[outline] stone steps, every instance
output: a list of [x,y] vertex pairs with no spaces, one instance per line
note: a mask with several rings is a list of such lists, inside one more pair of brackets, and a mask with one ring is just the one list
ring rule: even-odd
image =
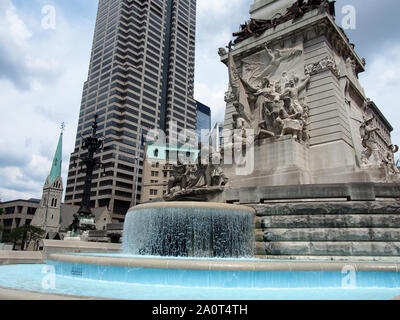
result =
[[258,227],[263,229],[280,228],[278,229],[285,228],[400,228],[400,215],[386,214],[358,214],[360,215],[350,214],[346,215],[342,214],[332,214],[328,215],[285,215],[261,217],[256,220],[256,228]]
[[291,242],[300,241],[329,241],[333,242],[338,241],[358,241],[360,242],[365,241],[370,242],[374,241],[393,242],[400,241],[400,228],[326,228],[304,229],[292,228],[294,229],[268,229],[267,231],[259,230],[256,231],[256,241],[265,242],[269,242],[274,241],[283,242],[287,241]]
[[274,241],[269,243],[261,242],[256,242],[255,255],[263,255],[302,256],[354,256],[378,256],[389,257],[400,256],[400,242],[339,242],[321,241],[303,242],[299,241],[295,242],[280,242]]
[[396,202],[354,202],[325,202],[323,203],[314,203],[262,204],[255,206],[257,214],[255,221],[255,255],[266,257],[270,256],[279,257],[318,257],[400,257],[400,204]]

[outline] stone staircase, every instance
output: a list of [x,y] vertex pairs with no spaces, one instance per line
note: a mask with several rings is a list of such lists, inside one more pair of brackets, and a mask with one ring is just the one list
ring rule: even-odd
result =
[[382,201],[332,202],[303,202],[262,204],[253,206],[257,213],[255,224],[256,234],[255,254],[258,258],[303,259],[327,259],[336,260],[353,258],[372,260],[381,260],[400,259],[400,202],[390,201]]

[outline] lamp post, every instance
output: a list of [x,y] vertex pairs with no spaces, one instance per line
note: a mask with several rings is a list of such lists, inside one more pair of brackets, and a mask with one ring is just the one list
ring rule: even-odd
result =
[[86,166],[86,173],[83,196],[79,210],[74,216],[74,220],[72,226],[73,232],[82,231],[95,230],[94,214],[92,212],[90,202],[92,182],[93,175],[93,171],[99,168],[105,169],[104,165],[101,163],[100,158],[94,158],[94,155],[102,151],[103,149],[104,143],[103,139],[97,137],[97,130],[98,126],[97,121],[98,116],[96,114],[92,128],[92,134],[83,140],[82,147],[83,150],[88,150],[88,153],[83,156],[78,156],[78,160],[81,160],[81,167]]

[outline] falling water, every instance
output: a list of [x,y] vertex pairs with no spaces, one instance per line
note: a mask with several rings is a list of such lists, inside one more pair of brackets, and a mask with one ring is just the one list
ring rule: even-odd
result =
[[245,210],[236,210],[209,208],[150,208],[146,208],[133,210],[128,213],[124,225],[122,250],[124,254],[139,255],[184,257],[211,257],[230,258],[249,257],[253,256],[254,230],[254,214]]

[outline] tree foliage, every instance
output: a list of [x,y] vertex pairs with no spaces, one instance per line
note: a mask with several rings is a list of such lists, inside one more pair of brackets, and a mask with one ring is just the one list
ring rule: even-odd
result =
[[29,246],[32,241],[36,242],[34,241],[44,238],[44,237],[46,233],[43,229],[39,228],[29,225],[23,225],[25,226],[18,227],[14,229],[9,233],[5,235],[4,236],[4,240],[7,242],[12,242],[14,245],[21,244],[21,250],[26,250]]

